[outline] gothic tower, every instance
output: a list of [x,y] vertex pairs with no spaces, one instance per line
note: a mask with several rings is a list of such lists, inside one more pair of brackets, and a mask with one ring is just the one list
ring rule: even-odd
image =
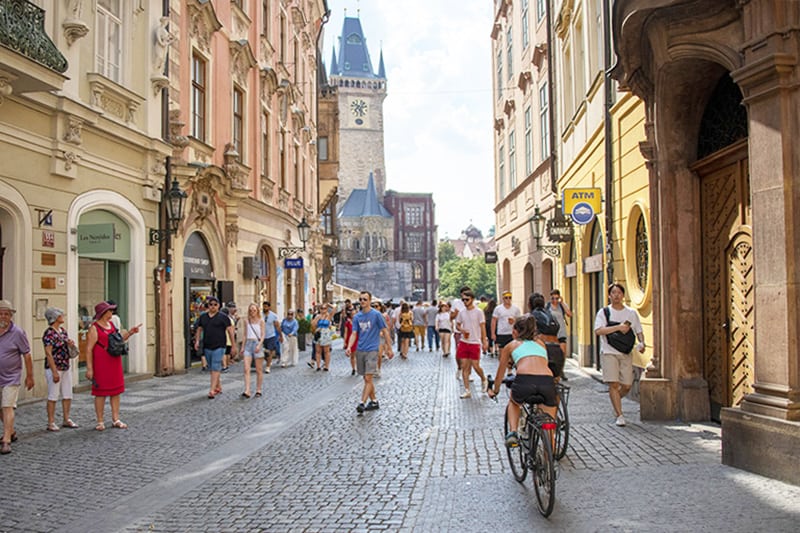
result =
[[354,189],[366,189],[369,176],[373,174],[377,197],[382,203],[386,186],[384,143],[383,102],[386,96],[386,78],[382,50],[380,56],[378,72],[374,72],[366,40],[359,18],[345,17],[339,41],[338,57],[334,46],[329,72],[330,83],[337,87],[339,108],[339,203],[336,209],[340,211]]

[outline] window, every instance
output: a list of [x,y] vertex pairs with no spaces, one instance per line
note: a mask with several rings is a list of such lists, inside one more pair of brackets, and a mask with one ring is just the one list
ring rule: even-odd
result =
[[529,4],[528,0],[522,0],[521,5],[521,14],[522,36],[522,48],[523,50],[528,47],[529,42],[528,5]]
[[285,16],[281,15],[280,20],[280,42],[278,43],[279,47],[279,57],[281,63],[285,64],[286,60],[286,20]]
[[327,161],[329,157],[328,152],[328,137],[319,137],[317,141],[319,161]]
[[579,18],[575,23],[573,34],[574,43],[573,48],[575,52],[573,81],[575,86],[574,92],[575,100],[576,111],[583,101],[584,95],[587,91],[585,70],[586,72],[586,58],[583,27],[582,22]]
[[510,25],[507,31],[507,58],[508,74],[508,78],[510,81],[513,77],[513,41],[512,28]]
[[646,290],[648,281],[649,257],[649,241],[644,216],[640,211],[636,227],[635,251],[636,257],[636,271],[638,284],[642,291]]
[[515,131],[510,131],[508,138],[508,144],[509,166],[509,190],[512,191],[516,188],[516,164],[515,141]]
[[405,208],[405,221],[406,225],[413,226],[422,226],[422,206],[418,205],[406,205]]
[[287,185],[286,174],[286,133],[283,131],[281,131],[280,136],[279,154],[280,166],[280,187],[285,190]]
[[262,0],[262,34],[269,40],[271,36],[270,28],[271,16],[270,4],[271,0]]
[[545,0],[537,0],[537,22],[541,22],[545,15]]
[[413,278],[416,280],[421,280],[423,276],[423,270],[422,265],[418,263],[414,263],[413,268]]
[[332,205],[330,202],[321,215],[321,228],[325,235],[333,235],[333,220]]
[[422,235],[418,233],[410,233],[406,235],[406,248],[407,252],[412,253],[422,253]]
[[504,168],[505,170],[504,153],[505,155],[504,147],[501,145],[499,148],[498,161],[498,174],[499,196],[498,200],[502,200],[505,196],[505,175]]
[[294,173],[294,193],[295,199],[301,199],[301,178],[300,165],[299,146],[295,144],[293,153]]
[[121,74],[120,67],[122,60],[122,12],[120,0],[98,0],[97,7],[97,20],[96,67],[98,72],[104,76],[116,82],[121,84]]
[[191,95],[192,107],[192,118],[191,133],[193,137],[202,142],[206,142],[206,63],[200,56],[195,53],[192,57],[192,91]]
[[502,51],[501,46],[498,49],[496,59],[496,71],[497,89],[497,99],[501,99],[503,90],[503,78],[502,74],[503,70],[502,65]]
[[268,112],[264,112],[262,115],[261,146],[262,151],[261,168],[261,173],[262,177],[269,177],[269,164],[270,160],[269,155],[270,148],[269,139],[269,125],[270,121]]
[[531,108],[529,105],[525,110],[524,116],[525,128],[525,175],[526,177],[531,175],[533,171],[533,155],[532,132],[532,123]]
[[240,162],[244,160],[243,142],[244,128],[244,94],[242,90],[235,87],[233,91],[233,142],[235,150],[239,153]]
[[539,88],[540,131],[541,159],[544,160],[548,158],[550,149],[549,144],[549,117],[548,94],[548,87],[546,83]]

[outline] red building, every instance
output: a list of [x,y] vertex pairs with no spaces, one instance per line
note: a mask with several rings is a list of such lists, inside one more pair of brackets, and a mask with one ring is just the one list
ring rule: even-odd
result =
[[394,260],[410,262],[412,266],[412,291],[410,295],[412,299],[433,300],[438,292],[437,227],[435,223],[435,206],[431,193],[402,193],[390,190],[384,196],[384,205],[394,216]]

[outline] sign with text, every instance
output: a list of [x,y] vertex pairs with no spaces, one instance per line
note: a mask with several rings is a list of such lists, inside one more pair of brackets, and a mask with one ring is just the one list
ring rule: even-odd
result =
[[498,258],[497,256],[497,252],[491,251],[487,251],[489,252],[485,252],[485,254],[484,259],[486,264],[498,263],[497,262]]
[[289,269],[302,269],[304,265],[303,264],[303,258],[284,258],[284,268]]
[[600,188],[573,188],[571,189],[564,189],[562,202],[564,213],[569,214],[575,223],[583,225],[590,223],[596,214],[600,212],[602,208],[602,192]]
[[78,226],[77,238],[78,242],[78,253],[82,254],[115,253],[115,229],[114,224],[87,224]]

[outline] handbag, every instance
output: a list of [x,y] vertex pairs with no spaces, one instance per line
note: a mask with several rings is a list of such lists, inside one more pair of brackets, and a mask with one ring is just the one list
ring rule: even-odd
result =
[[[627,333],[624,334],[618,331],[606,335],[606,339],[609,345],[622,354],[628,354],[632,352],[636,342],[636,338],[632,329],[629,329]],[[619,322],[610,321],[610,310],[608,306],[603,308],[607,324],[608,327],[619,325]]]
[[69,344],[71,345],[68,345],[69,358],[72,359],[78,358],[80,353],[78,347],[73,344]]

